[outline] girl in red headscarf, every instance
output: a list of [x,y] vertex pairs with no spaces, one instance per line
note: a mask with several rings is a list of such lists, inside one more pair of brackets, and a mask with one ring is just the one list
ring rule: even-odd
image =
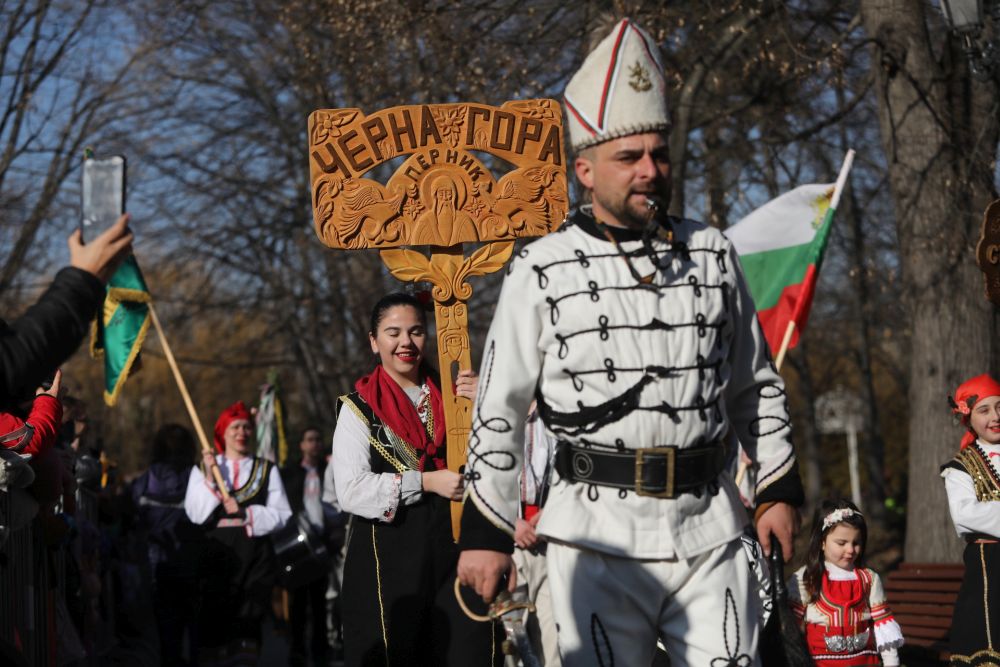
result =
[[[216,422],[214,433],[215,453],[203,452],[204,471],[195,466],[191,471],[184,501],[185,510],[191,522],[206,526],[208,536],[202,560],[204,565],[203,598],[198,622],[199,664],[256,665],[260,642],[261,623],[269,604],[274,580],[274,558],[268,535],[282,527],[292,514],[277,468],[268,460],[254,456],[252,415],[240,400],[224,410]],[[229,496],[224,499],[210,471],[217,464]]]
[[[423,360],[428,328],[422,304],[412,295],[397,293],[382,298],[373,309],[369,334],[371,348],[379,362],[373,372],[357,381],[354,392],[341,397],[331,465],[337,499],[344,511],[354,515],[345,561],[342,606],[345,659],[348,666],[370,665],[485,666],[502,656],[494,650],[492,624],[473,622],[459,610],[453,591],[457,554],[451,531],[450,505],[463,497],[462,475],[447,469],[444,414],[438,376]],[[472,371],[461,371],[456,382],[456,394],[472,399],[477,381]]]
[[1000,643],[995,649],[990,637],[1000,637],[1000,524],[1000,400],[1000,384],[986,374],[968,380],[957,389],[954,397],[949,399],[954,413],[966,428],[958,454],[942,467],[951,515],[958,533],[967,543],[964,553],[965,573],[955,606],[951,634],[951,665],[984,665],[1000,663]]

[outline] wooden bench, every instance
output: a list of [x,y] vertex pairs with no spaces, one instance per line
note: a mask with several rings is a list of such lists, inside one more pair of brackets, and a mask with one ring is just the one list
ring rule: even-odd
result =
[[902,629],[906,642],[900,653],[901,663],[909,667],[938,667],[947,663],[949,657],[948,644],[954,606],[964,573],[964,565],[957,564],[902,563],[896,571],[891,572],[884,581],[889,606]]

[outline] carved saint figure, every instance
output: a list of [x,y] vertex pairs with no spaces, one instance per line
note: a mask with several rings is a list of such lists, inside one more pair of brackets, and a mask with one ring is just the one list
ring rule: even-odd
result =
[[449,246],[464,242],[476,241],[479,237],[474,221],[464,209],[467,201],[467,186],[460,172],[456,174],[452,169],[443,168],[439,173],[424,180],[421,186],[421,200],[426,209],[417,220],[417,224],[410,239],[410,244],[427,245]]

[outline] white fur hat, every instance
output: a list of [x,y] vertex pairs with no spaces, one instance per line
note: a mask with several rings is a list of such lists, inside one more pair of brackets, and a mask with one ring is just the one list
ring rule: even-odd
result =
[[639,133],[663,131],[669,128],[670,122],[666,99],[666,82],[657,45],[648,33],[627,19],[623,19],[612,31],[587,57],[581,67],[567,85],[564,95],[572,148],[576,151],[616,138]]

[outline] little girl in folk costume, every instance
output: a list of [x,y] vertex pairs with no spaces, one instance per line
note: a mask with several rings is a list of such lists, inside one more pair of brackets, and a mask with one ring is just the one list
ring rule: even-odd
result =
[[851,502],[845,500],[831,501],[824,501],[814,517],[806,564],[795,573],[788,582],[789,603],[796,615],[803,620],[809,651],[817,667],[899,666],[897,648],[903,644],[901,629],[890,613],[879,575],[862,565],[868,530],[863,515]]
[[[942,467],[951,517],[958,533],[967,543],[963,556],[965,571],[955,607],[950,637],[951,665],[995,665],[1000,663],[1000,566],[1000,443],[1000,384],[986,374],[968,380],[958,388],[951,402],[953,412],[967,429],[957,455]],[[994,575],[990,582],[988,572]]]

